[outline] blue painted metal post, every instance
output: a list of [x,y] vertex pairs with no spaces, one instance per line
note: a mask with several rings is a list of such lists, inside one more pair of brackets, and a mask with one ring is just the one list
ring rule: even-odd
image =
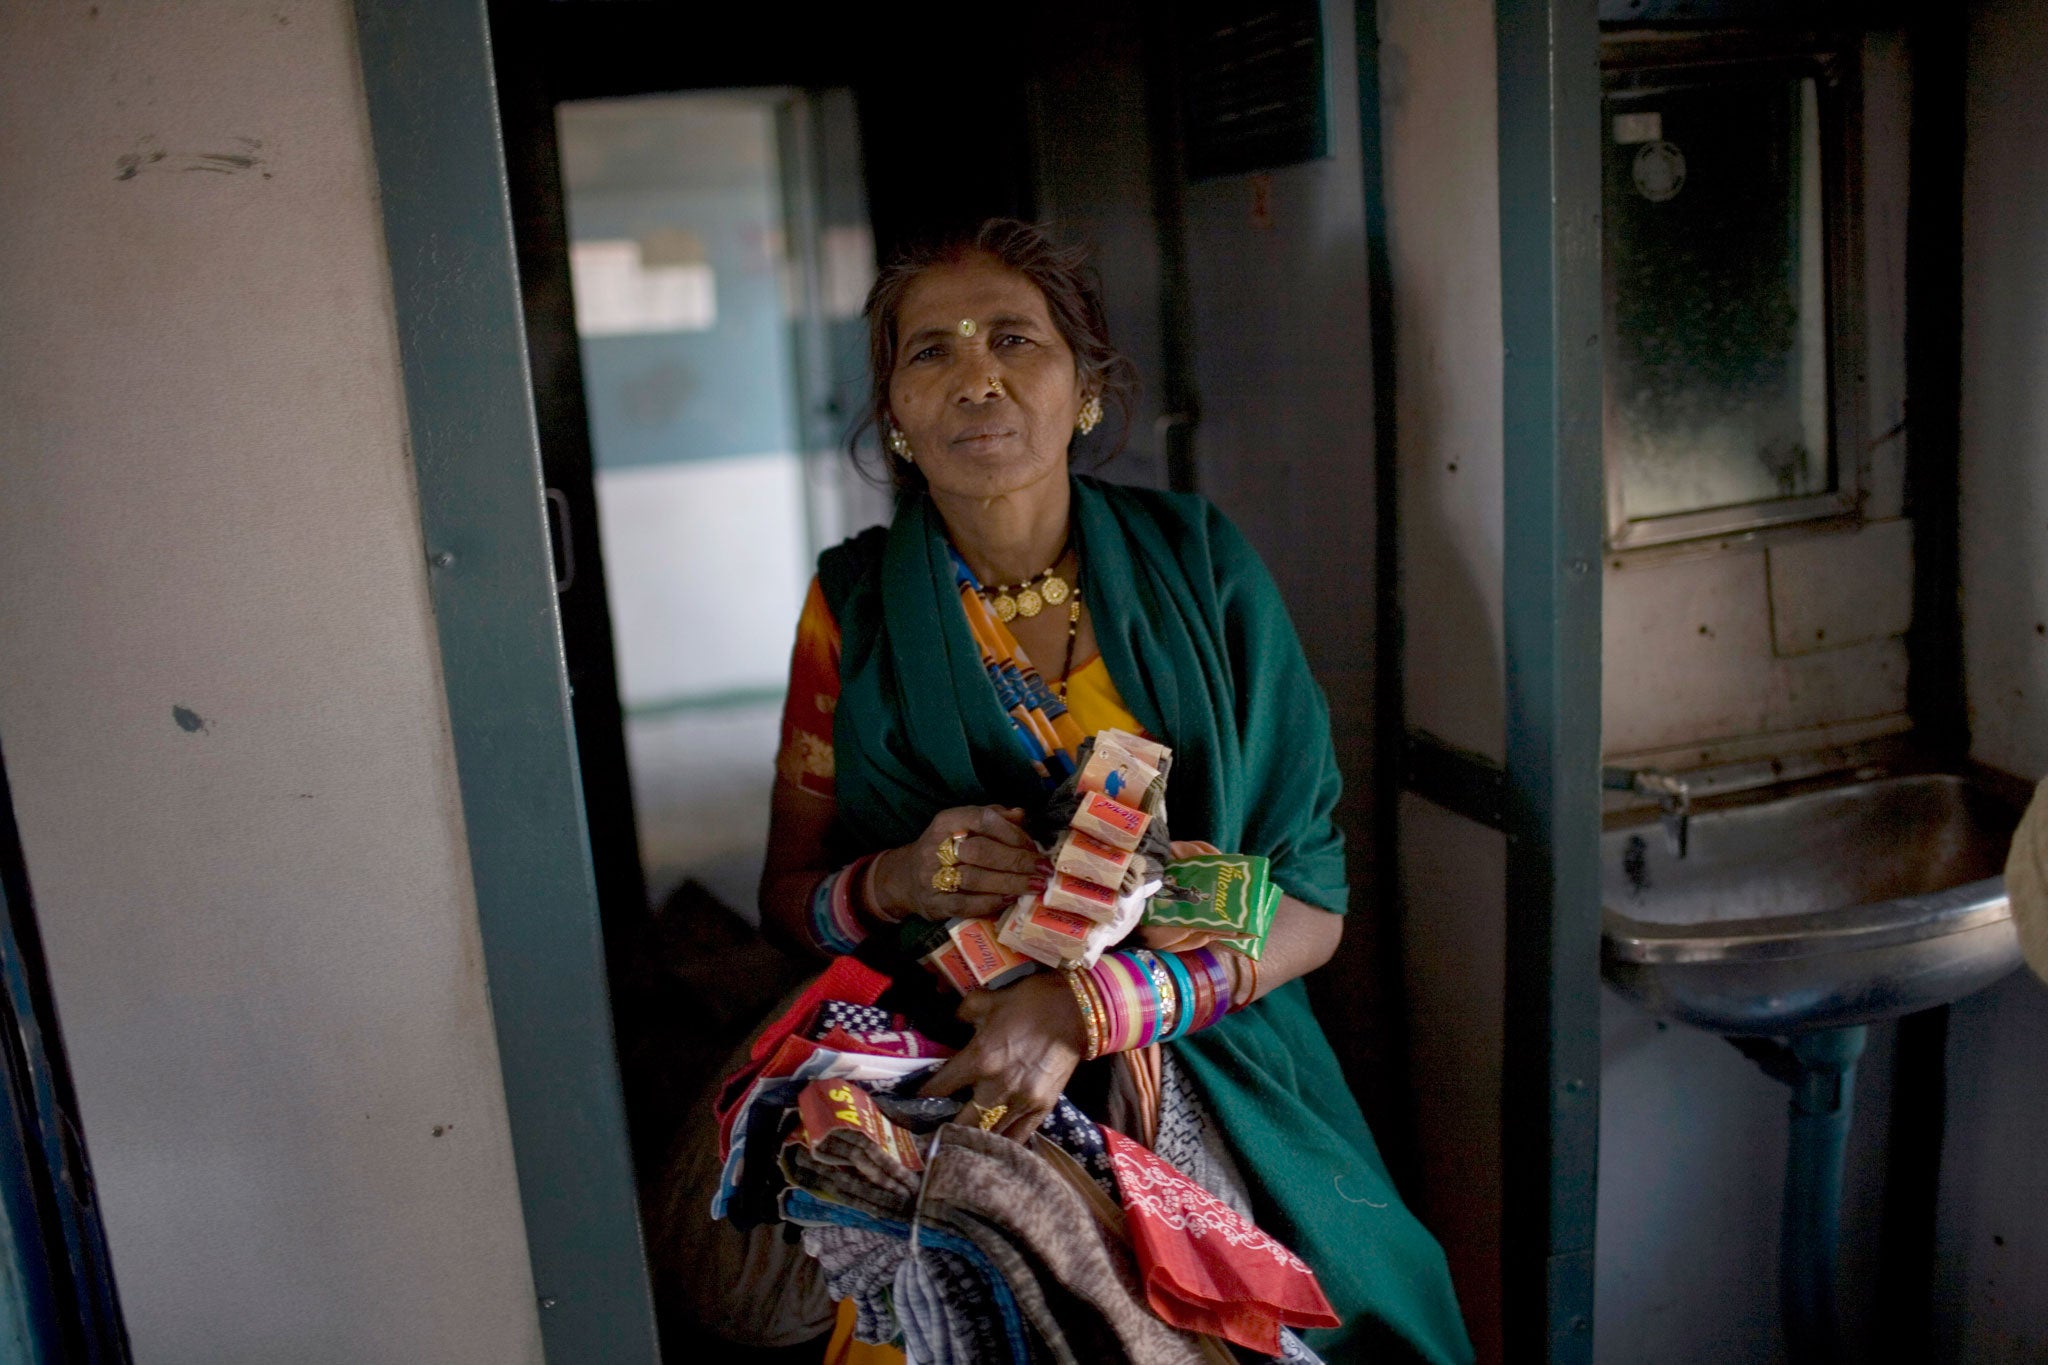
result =
[[1506,686],[1507,969],[1503,1085],[1503,1330],[1508,1360],[1591,1362],[1599,1062],[1600,597],[1604,487],[1601,446],[1598,30],[1594,0],[1497,0],[1499,169],[1504,341],[1504,631]]
[[1866,1027],[1858,1026],[1793,1036],[1786,1044],[1797,1071],[1791,1078],[1790,1122],[1781,1224],[1780,1311],[1790,1360],[1800,1365],[1833,1365],[1844,1358],[1836,1299],[1840,1216],[1846,1143],[1852,1120],[1856,1065],[1866,1043]]
[[364,79],[379,174],[424,538],[478,911],[545,1351],[554,1365],[650,1365],[659,1358],[628,1145],[562,648],[484,0],[356,0]]
[[[37,1147],[33,1134],[33,1116],[25,1111],[27,1095],[14,1071],[12,1056],[0,1056],[0,1360],[15,1365],[59,1365],[64,1359],[57,1293],[52,1283],[52,1269],[35,1198]],[[3,963],[10,978],[14,975],[12,960]]]

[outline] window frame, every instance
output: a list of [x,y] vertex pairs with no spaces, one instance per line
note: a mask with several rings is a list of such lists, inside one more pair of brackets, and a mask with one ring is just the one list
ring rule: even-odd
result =
[[[1718,75],[1814,77],[1817,83],[1821,150],[1824,334],[1828,350],[1828,451],[1835,487],[1823,492],[1630,520],[1619,459],[1612,438],[1613,401],[1603,373],[1601,446],[1606,490],[1606,548],[1612,554],[1713,539],[1749,539],[1771,530],[1840,530],[1861,524],[1870,478],[1865,408],[1866,336],[1862,223],[1862,113],[1858,43],[1835,35],[1766,35],[1746,32],[1704,33],[1636,32],[1604,35],[1601,45],[1602,141],[1608,136],[1606,102],[1610,94],[1707,85]],[[1602,327],[1615,329],[1615,289],[1607,269],[1604,214],[1601,245]]]

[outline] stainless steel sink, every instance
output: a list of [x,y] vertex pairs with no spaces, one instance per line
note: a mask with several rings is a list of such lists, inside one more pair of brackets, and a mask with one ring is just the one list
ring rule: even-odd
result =
[[1687,857],[1672,855],[1654,812],[1603,833],[1603,973],[1609,982],[1656,1013],[1727,1035],[1786,1035],[1891,1017],[1959,999],[2006,975],[2021,959],[2000,870],[2018,813],[1971,780],[1944,773],[1879,778],[1691,814]]

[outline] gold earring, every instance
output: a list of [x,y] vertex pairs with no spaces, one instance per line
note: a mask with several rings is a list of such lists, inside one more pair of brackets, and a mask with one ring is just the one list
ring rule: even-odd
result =
[[1090,434],[1103,419],[1103,407],[1098,395],[1090,395],[1084,402],[1079,411],[1076,424],[1077,430],[1084,436]]
[[888,447],[894,454],[908,462],[915,463],[907,434],[891,422],[886,440]]

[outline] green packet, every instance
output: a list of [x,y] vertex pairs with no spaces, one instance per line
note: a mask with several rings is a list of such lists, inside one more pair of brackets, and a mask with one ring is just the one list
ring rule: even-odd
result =
[[1243,935],[1222,937],[1216,940],[1216,945],[1233,949],[1255,960],[1262,959],[1264,945],[1282,892],[1277,884],[1268,882],[1253,931]]
[[1151,898],[1140,922],[1219,932],[1230,935],[1263,937],[1277,900],[1269,873],[1269,859],[1260,855],[1230,854],[1200,854],[1167,863],[1162,888]]

